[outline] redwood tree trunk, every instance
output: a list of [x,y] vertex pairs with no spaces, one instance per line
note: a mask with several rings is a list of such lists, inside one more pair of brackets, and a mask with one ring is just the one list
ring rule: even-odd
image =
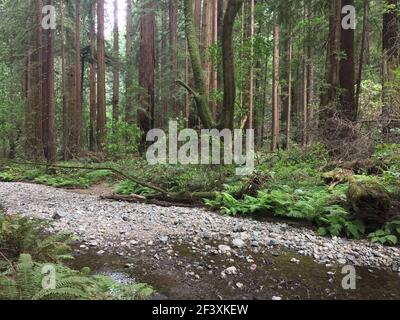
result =
[[[180,109],[177,94],[177,87],[175,81],[178,77],[178,52],[177,48],[178,38],[178,0],[170,0],[169,5],[169,15],[170,47],[171,71],[173,79],[172,80],[173,84],[172,85],[172,108],[176,117],[180,117]],[[166,117],[168,116],[166,113]]]
[[125,101],[126,99],[125,108],[125,120],[128,124],[132,124],[134,120],[133,109],[133,95],[132,91],[133,87],[133,80],[132,61],[133,57],[132,53],[133,49],[133,29],[132,14],[133,16],[132,0],[127,0],[127,10],[126,33],[126,64],[125,69],[126,67],[125,84]]
[[[355,30],[350,28],[351,29],[346,30],[342,28],[341,41],[341,50],[345,56],[340,60],[340,88],[343,89],[343,93],[341,94],[340,105],[340,112],[344,119],[348,121],[355,121],[357,118],[356,108],[355,93],[355,57],[354,52],[355,34]],[[350,5],[352,6],[354,5],[353,0],[342,0],[342,6]]]
[[272,140],[271,149],[273,152],[277,150],[279,146],[280,127],[279,114],[279,73],[280,57],[279,48],[280,28],[278,22],[278,16],[275,12],[274,23],[274,29],[273,33],[274,35],[273,64],[273,91],[272,98],[273,102],[272,107]]
[[[46,30],[47,44],[47,77],[46,86],[47,104],[46,125],[47,131],[46,150],[46,154],[47,160],[49,164],[54,164],[56,161],[57,148],[56,145],[56,113],[55,90],[55,31],[51,29]],[[53,0],[48,0],[47,5],[53,5]]]
[[92,152],[97,150],[96,134],[97,103],[96,104],[97,97],[96,78],[96,52],[95,47],[96,43],[95,38],[95,30],[96,8],[96,2],[93,2],[91,6],[90,13],[89,39],[90,45],[90,55],[91,57],[89,63],[89,106],[90,110],[89,119],[89,148]]
[[392,127],[391,114],[393,110],[395,110],[399,103],[398,88],[393,88],[393,83],[396,83],[394,71],[400,65],[399,56],[399,50],[400,46],[399,41],[400,34],[399,27],[399,18],[396,10],[399,10],[398,0],[388,0],[388,4],[394,7],[394,10],[385,13],[383,17],[383,66],[382,71],[383,92],[382,96],[383,102],[382,118],[383,124],[383,133],[386,140],[388,140]]
[[112,101],[113,105],[113,122],[116,123],[119,121],[119,92],[120,82],[119,84],[120,78],[120,68],[119,45],[119,32],[118,9],[118,0],[114,0],[114,23],[113,46],[113,53],[115,61],[114,60],[113,79],[113,97]]
[[224,75],[224,97],[223,110],[221,116],[221,121],[220,128],[234,129],[234,116],[236,93],[234,58],[233,41],[233,30],[235,19],[243,4],[244,0],[230,0],[228,4],[224,18],[224,21],[222,35],[223,67]]
[[36,15],[35,26],[35,46],[33,58],[33,66],[32,70],[33,74],[33,80],[32,84],[34,88],[33,100],[34,120],[34,135],[35,139],[34,150],[34,158],[39,160],[44,158],[43,143],[43,121],[42,117],[43,109],[43,94],[41,82],[42,82],[42,66],[43,58],[42,51],[43,41],[42,36],[43,30],[41,25],[42,21],[42,12],[43,4],[42,0],[35,0],[35,9]]
[[139,101],[140,107],[137,116],[138,125],[144,134],[142,141],[142,147],[144,147],[145,141],[145,136],[149,130],[153,128],[154,124],[155,92],[154,94],[155,84],[155,20],[154,5],[152,1],[145,4],[143,8],[144,10],[140,20],[140,41],[139,64],[139,85],[141,89],[139,96]]
[[103,150],[105,141],[106,129],[106,107],[105,102],[106,102],[105,79],[105,50],[104,27],[104,0],[99,0],[97,6],[98,32],[97,40],[98,72],[98,84],[97,111],[97,141],[99,150]]

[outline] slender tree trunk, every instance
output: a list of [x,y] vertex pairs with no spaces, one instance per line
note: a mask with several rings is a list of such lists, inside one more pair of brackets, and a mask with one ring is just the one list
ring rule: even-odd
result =
[[43,143],[43,121],[42,117],[43,111],[42,71],[42,67],[43,57],[42,52],[43,40],[42,36],[43,30],[41,25],[42,21],[42,12],[43,4],[42,0],[35,0],[36,18],[35,24],[36,24],[35,46],[33,71],[34,79],[32,84],[35,88],[34,101],[35,134],[33,135],[35,136],[34,155],[35,159],[39,160],[44,158]]
[[288,52],[287,56],[288,68],[288,75],[286,108],[286,149],[290,151],[291,145],[291,127],[292,105],[292,55],[293,57],[292,50],[293,47],[292,42],[292,37],[290,33],[288,41]]
[[341,18],[342,0],[332,0],[329,26],[329,37],[327,55],[327,75],[326,73],[328,87],[325,94],[322,95],[321,103],[322,107],[319,119],[319,127],[323,137],[329,144],[334,134],[336,134],[337,124],[332,121],[336,112],[338,103],[338,96],[340,84],[340,72],[341,36]]
[[89,103],[90,107],[89,122],[89,147],[91,151],[97,151],[96,131],[97,113],[97,104],[96,71],[96,48],[95,31],[96,9],[96,2],[91,3],[90,14],[89,38],[90,46],[90,57],[91,55],[89,66]]
[[[47,97],[47,125],[46,123],[47,131],[46,149],[47,151],[47,160],[49,164],[55,164],[57,155],[56,138],[56,113],[55,90],[55,31],[51,29],[46,30],[47,40],[47,79],[46,83]],[[53,5],[53,0],[48,0],[47,5]]]
[[64,4],[63,0],[61,0],[61,23],[60,21],[61,27],[61,75],[62,107],[62,156],[63,160],[68,160],[68,144],[69,146],[68,137],[68,120],[67,97],[66,74],[65,48],[65,38],[64,15]]
[[[161,51],[160,55],[161,57],[160,76],[160,80],[161,86],[160,84],[161,105],[162,109],[161,122],[164,127],[168,126],[169,101],[170,99],[173,103],[173,96],[171,100],[171,94],[172,88],[168,86],[163,84],[165,82],[164,75],[168,73],[169,69],[173,69],[171,65],[168,64],[169,60],[168,55],[168,36],[165,32],[165,30],[168,30],[168,21],[167,14],[163,12],[162,17],[162,29],[163,31],[161,37]],[[172,83],[175,84],[175,79],[173,79]],[[180,116],[176,114],[177,118]]]
[[126,65],[125,88],[125,97],[126,101],[125,108],[125,120],[128,124],[132,124],[134,122],[133,101],[133,72],[132,68],[133,52],[133,27],[132,14],[133,16],[132,0],[127,0],[127,12],[126,35]]
[[81,80],[81,46],[80,42],[81,38],[80,33],[80,21],[81,15],[80,4],[80,0],[75,0],[75,45],[74,43],[75,50],[74,73],[75,79],[74,93],[73,119],[73,123],[74,123],[72,132],[73,138],[72,152],[75,155],[79,154],[81,147],[81,141],[83,125],[82,114],[82,103]]
[[274,29],[273,33],[274,35],[273,64],[273,91],[272,98],[273,102],[272,123],[272,140],[271,149],[273,153],[278,149],[279,145],[280,128],[279,113],[279,79],[280,55],[279,51],[280,29],[279,24],[278,17],[277,13],[274,13]]
[[389,140],[391,130],[393,125],[391,119],[391,113],[399,106],[399,102],[398,86],[393,87],[395,76],[394,72],[400,64],[399,57],[400,57],[399,50],[400,47],[399,40],[400,35],[399,30],[399,18],[397,14],[399,7],[398,0],[389,0],[388,4],[392,6],[393,10],[386,12],[383,17],[383,59],[382,74],[383,90],[382,94],[383,106],[382,114],[383,130],[383,134],[386,141]]
[[98,73],[97,91],[98,95],[97,100],[97,141],[99,150],[103,150],[105,141],[106,131],[106,108],[105,73],[105,50],[104,27],[104,0],[98,0],[97,7],[98,30],[97,41],[97,55],[98,65],[97,69]]
[[[213,26],[212,35],[213,33],[212,40],[214,45],[218,43],[218,0],[213,0]],[[214,61],[211,71],[212,72],[211,77],[210,91],[214,93],[218,91],[218,63]],[[212,106],[214,118],[219,118],[218,102],[214,101],[213,100],[212,105]]]
[[[308,85],[308,53],[307,55],[308,39],[307,32],[309,31],[305,26],[302,33],[304,33],[303,38],[303,77],[302,82],[303,80],[302,93],[302,107],[303,122],[302,120],[303,129],[302,127],[303,137],[302,142],[303,146],[307,146],[308,138],[308,101],[307,97]],[[308,20],[308,11],[307,4],[304,4],[304,20]]]
[[253,130],[254,126],[254,69],[253,65],[254,61],[254,35],[255,13],[255,0],[251,0],[250,3],[250,39],[251,43],[250,54],[250,60],[249,83],[249,105],[248,128]]
[[[344,91],[341,95],[340,112],[343,117],[348,121],[355,121],[357,118],[356,110],[355,89],[355,57],[354,53],[355,31],[354,29],[350,29],[346,30],[342,28],[341,43],[341,50],[345,56],[345,57],[340,60],[340,88]],[[353,6],[355,1],[351,0],[342,0],[342,6],[350,5]]]
[[363,66],[365,59],[366,53],[365,55],[366,48],[367,38],[369,19],[368,15],[369,13],[369,0],[364,0],[363,24],[363,29],[362,34],[360,54],[359,63],[358,73],[356,87],[356,104],[357,114],[359,113],[360,99],[361,89],[363,70]]
[[[186,124],[186,128],[189,128],[190,122],[190,96],[188,91],[186,91],[185,94],[185,110]],[[185,41],[185,83],[189,83],[190,79],[189,78],[189,54],[187,41]]]
[[[172,88],[172,108],[176,117],[180,117],[180,110],[179,103],[177,95],[177,88],[176,81],[178,78],[178,46],[177,48],[178,42],[178,0],[169,0],[169,26],[170,36],[169,40],[170,44],[170,57],[171,71],[173,79]],[[168,119],[168,111],[166,114],[167,121]]]
[[118,124],[119,118],[119,101],[120,79],[120,66],[119,43],[119,35],[118,6],[118,0],[114,0],[114,23],[113,46],[113,53],[115,61],[113,71],[113,97],[112,101],[113,107],[113,122]]
[[140,21],[140,41],[139,64],[139,85],[141,89],[141,93],[139,95],[139,103],[141,108],[138,110],[137,119],[139,127],[144,134],[141,147],[142,151],[144,151],[145,143],[145,136],[149,130],[150,130],[154,127],[155,93],[154,94],[155,86],[155,20],[154,5],[152,1],[145,3]]
[[221,121],[220,128],[233,129],[234,127],[234,116],[236,93],[235,71],[234,62],[233,37],[233,29],[236,17],[242,7],[244,0],[230,0],[225,13],[222,35],[222,47],[223,63],[224,85],[224,97],[223,110],[221,116]]

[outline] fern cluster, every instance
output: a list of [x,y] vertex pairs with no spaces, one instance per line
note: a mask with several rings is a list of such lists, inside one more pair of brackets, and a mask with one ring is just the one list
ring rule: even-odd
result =
[[71,250],[70,245],[75,239],[70,233],[63,233],[52,235],[47,235],[46,230],[48,222],[37,219],[31,219],[14,215],[5,215],[0,213],[0,247],[3,253],[10,257],[14,256],[17,257],[21,253],[29,253],[36,261],[47,261],[58,262],[71,259]]
[[330,190],[328,188],[316,187],[307,191],[301,190],[292,190],[287,185],[272,191],[260,191],[257,197],[246,196],[242,199],[237,199],[229,193],[219,193],[215,200],[205,200],[206,204],[212,207],[220,209],[223,214],[232,215],[256,213],[269,213],[278,217],[298,219],[306,220],[314,222],[319,228],[319,233],[324,236],[326,235],[339,236],[343,235],[354,238],[358,238],[365,234],[365,226],[359,221],[355,221],[351,219],[350,215],[339,203],[344,200],[344,189]]
[[55,269],[55,288],[43,288],[43,281],[44,277],[43,270],[46,264],[34,262],[29,254],[21,254],[18,261],[0,274],[0,299],[3,300],[104,300],[120,300],[124,299],[131,300],[145,298],[153,293],[153,289],[143,284],[134,284],[130,285],[120,284],[116,282],[110,277],[89,275],[85,272],[81,272],[70,269],[60,264],[52,265]]
[[[135,284],[127,285],[118,283],[109,277],[91,275],[90,268],[85,268],[80,271],[72,270],[64,265],[63,261],[72,259],[70,243],[75,240],[71,235],[63,233],[52,235],[45,234],[47,223],[41,220],[33,219],[10,215],[5,215],[0,213],[0,300],[92,300],[103,299],[107,300],[134,299],[143,299],[152,294],[153,289],[144,284]],[[42,283],[47,275],[43,274],[46,266],[54,269],[55,281],[55,288],[45,289]]]
[[374,243],[378,243],[388,245],[396,245],[399,243],[400,235],[400,220],[397,219],[386,224],[383,228],[383,229],[375,231],[368,236],[371,240]]

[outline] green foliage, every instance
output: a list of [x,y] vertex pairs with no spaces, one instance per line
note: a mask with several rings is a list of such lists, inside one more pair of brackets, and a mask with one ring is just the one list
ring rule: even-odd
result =
[[324,185],[319,169],[321,166],[329,161],[329,156],[324,146],[318,144],[307,150],[302,149],[298,147],[294,147],[291,151],[281,151],[273,154],[261,155],[260,159],[259,170],[268,174],[271,178],[269,185],[271,189],[280,187],[283,185],[289,186],[293,189],[305,189]]
[[316,188],[307,191],[299,190],[291,190],[289,186],[284,186],[279,189],[271,191],[265,191],[259,192],[258,197],[245,196],[244,199],[237,199],[229,193],[224,192],[217,194],[216,200],[206,200],[206,204],[215,208],[222,208],[221,211],[224,214],[232,215],[253,213],[270,212],[279,217],[285,217],[297,219],[303,219],[312,220],[320,216],[326,212],[326,208],[330,202],[331,198],[337,195],[324,188]]
[[46,235],[46,228],[49,224],[44,221],[36,219],[30,219],[23,217],[0,214],[0,248],[9,255],[16,255],[20,252],[28,253],[38,261],[49,261],[58,262],[72,258],[70,254],[70,243],[76,239],[68,233],[63,233],[50,236]]
[[213,207],[221,208],[221,213],[234,216],[240,214],[246,214],[258,212],[264,210],[268,210],[272,208],[267,202],[269,199],[266,194],[262,193],[259,194],[259,197],[255,198],[254,197],[246,196],[242,200],[238,200],[228,193],[224,192],[217,194],[216,200],[205,200],[206,205]]
[[[0,273],[0,299],[17,300],[96,300],[100,299],[105,300],[126,300],[143,299],[152,294],[153,289],[143,284],[136,284],[126,285],[115,282],[112,278],[103,276],[95,276],[81,272],[75,271],[60,264],[52,265],[34,262],[32,258],[29,254],[21,254],[17,262]],[[55,270],[55,288],[44,289],[42,283],[45,275],[43,272],[45,266],[52,266]]]
[[[68,234],[45,235],[47,223],[40,220],[32,220],[18,216],[0,215],[0,246],[1,250],[0,261],[0,300],[6,299],[31,300],[75,300],[102,299],[106,300],[115,299],[143,299],[152,294],[153,289],[144,284],[132,284],[126,285],[115,282],[112,278],[92,275],[89,268],[84,268],[79,272],[65,266],[61,263],[68,259],[72,259],[70,244],[75,239]],[[44,289],[42,284],[44,277],[43,271],[45,266],[54,268],[56,280],[54,289]]]
[[154,193],[153,190],[150,189],[146,187],[141,186],[129,180],[124,180],[118,184],[115,190],[116,194],[126,195],[130,195],[134,194],[139,195],[146,195]]
[[[43,169],[34,169],[30,166],[21,165],[17,165],[12,167],[3,167],[0,171],[0,181],[8,182],[29,181],[58,188],[86,188],[112,178],[114,172],[106,170],[99,170],[95,171],[66,169],[58,170],[56,174],[49,174]],[[69,162],[64,165],[68,166]]]
[[355,220],[350,220],[348,212],[338,205],[334,205],[326,208],[326,213],[316,219],[316,223],[319,227],[318,231],[321,236],[325,236],[329,235],[338,237],[339,236],[345,235],[350,238],[354,238],[358,239],[365,234],[365,227],[361,221]]
[[120,123],[110,125],[108,129],[107,137],[106,142],[106,148],[108,155],[115,158],[119,158],[138,153],[138,145],[141,137],[141,133],[139,128],[135,125],[130,125],[124,122],[118,122]]
[[377,231],[372,233],[368,236],[371,240],[371,242],[376,243],[378,243],[388,245],[397,245],[399,241],[400,237],[400,220],[395,220],[391,222],[390,222],[385,225],[383,229]]

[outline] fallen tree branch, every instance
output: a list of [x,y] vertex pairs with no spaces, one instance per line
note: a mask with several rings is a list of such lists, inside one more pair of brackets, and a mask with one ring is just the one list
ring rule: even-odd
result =
[[188,85],[184,82],[181,80],[177,80],[174,82],[179,85],[186,89],[195,99],[198,97],[198,93]]
[[196,207],[200,207],[200,205],[196,204],[179,203],[175,202],[171,202],[162,200],[158,200],[154,198],[152,199],[151,199],[141,196],[134,195],[130,196],[114,195],[116,194],[112,195],[106,196],[101,196],[99,199],[125,202],[140,203],[159,206],[162,207],[186,207],[191,208]]
[[113,168],[105,167],[98,167],[74,166],[70,166],[56,165],[44,163],[26,162],[22,162],[11,161],[7,162],[19,165],[23,165],[40,166],[45,167],[49,169],[53,168],[58,169],[82,170],[99,171],[110,171],[117,175],[118,175],[137,184],[158,192],[164,195],[168,195],[168,191],[161,188],[140,180],[124,173],[119,170]]

